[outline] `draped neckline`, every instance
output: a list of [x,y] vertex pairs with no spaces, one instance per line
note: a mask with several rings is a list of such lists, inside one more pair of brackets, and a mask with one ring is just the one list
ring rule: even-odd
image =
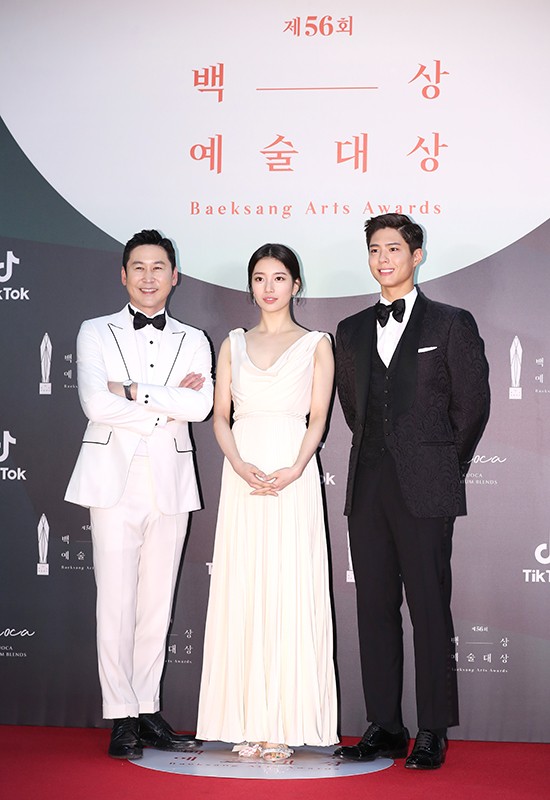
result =
[[315,332],[313,331],[307,331],[297,339],[283,351],[271,365],[265,368],[257,366],[251,358],[248,352],[244,329],[239,329],[243,339],[244,349],[245,356],[250,364],[256,369],[261,372],[268,372],[274,368],[282,359],[286,355],[301,341],[310,334]]

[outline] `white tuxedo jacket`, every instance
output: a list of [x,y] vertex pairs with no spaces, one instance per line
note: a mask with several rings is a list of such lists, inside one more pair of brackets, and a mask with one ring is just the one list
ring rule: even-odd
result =
[[[193,452],[188,423],[205,419],[212,407],[211,348],[205,335],[199,330],[181,323],[166,315],[166,323],[160,343],[157,362],[153,369],[154,383],[144,383],[144,377],[131,315],[126,305],[121,312],[83,322],[77,340],[78,391],[83,411],[89,420],[76,464],[65,495],[67,501],[88,507],[108,508],[116,504],[122,495],[131,461],[142,438],[146,441],[153,475],[157,504],[164,514],[175,514],[195,510],[200,507]],[[139,385],[137,401],[129,401],[108,391],[108,382],[131,380]],[[206,379],[203,388],[199,391],[179,387],[179,382],[190,372],[202,373]]]

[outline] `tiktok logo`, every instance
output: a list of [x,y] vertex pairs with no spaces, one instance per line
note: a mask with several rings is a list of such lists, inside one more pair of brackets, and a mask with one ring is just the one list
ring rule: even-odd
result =
[[[13,272],[13,266],[19,264],[19,260],[14,254],[11,250],[7,251],[6,258],[6,262],[0,262],[0,282],[3,283],[8,281],[11,279]],[[2,273],[5,269],[5,274],[3,275]]]
[[[23,287],[0,286],[0,301],[26,301],[30,300],[30,289]],[[7,283],[12,278],[14,266],[20,264],[20,259],[15,256],[12,250],[6,252],[6,256],[5,260],[0,262],[0,284]]]
[[2,448],[0,452],[0,462],[4,461],[8,458],[10,445],[16,443],[16,439],[12,437],[8,431],[4,431],[3,434]]
[[[550,548],[549,544],[543,543],[536,547],[535,552],[535,557],[538,562],[542,564],[550,564]],[[543,554],[546,550],[546,555]]]
[[[535,569],[523,569],[524,581],[527,583],[545,583],[550,584],[550,568],[544,569],[539,568]],[[542,543],[535,548],[534,553],[537,562],[542,565],[550,565],[550,544]]]

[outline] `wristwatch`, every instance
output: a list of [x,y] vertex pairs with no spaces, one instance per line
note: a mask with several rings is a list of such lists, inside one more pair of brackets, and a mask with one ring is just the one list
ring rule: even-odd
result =
[[135,398],[132,397],[131,391],[131,387],[133,383],[133,381],[131,380],[127,380],[122,383],[124,390],[125,395],[127,400],[131,401]]

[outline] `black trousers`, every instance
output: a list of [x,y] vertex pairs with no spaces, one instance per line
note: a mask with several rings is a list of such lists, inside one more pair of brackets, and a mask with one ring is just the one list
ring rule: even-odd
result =
[[458,704],[453,623],[450,609],[452,533],[454,518],[416,518],[407,509],[400,489],[393,458],[387,453],[376,468],[359,465],[355,483],[353,509],[349,519],[349,535],[356,584],[358,624],[363,683],[368,720],[394,731],[403,725],[401,706],[403,675],[403,639],[401,609],[404,586],[414,633],[414,643],[418,728],[441,729],[458,724]]

